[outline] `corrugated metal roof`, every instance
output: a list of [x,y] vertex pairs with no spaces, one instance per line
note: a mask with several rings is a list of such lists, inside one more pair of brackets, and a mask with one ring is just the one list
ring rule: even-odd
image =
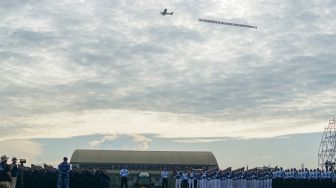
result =
[[183,151],[137,151],[115,150],[75,150],[71,158],[71,163],[74,164],[109,164],[167,164],[198,165],[206,165],[217,166],[217,162],[215,157],[212,152],[205,152]]

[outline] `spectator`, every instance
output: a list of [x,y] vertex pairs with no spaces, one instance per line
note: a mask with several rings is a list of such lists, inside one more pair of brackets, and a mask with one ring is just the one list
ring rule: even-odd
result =
[[10,181],[11,183],[11,177],[9,164],[8,166],[7,162],[8,158],[5,154],[4,156],[1,156],[0,171],[0,188],[10,188],[11,184]]
[[11,177],[11,188],[15,188],[16,186],[17,179],[18,175],[18,165],[15,163],[17,163],[17,159],[16,157],[12,157],[12,164],[10,165]]

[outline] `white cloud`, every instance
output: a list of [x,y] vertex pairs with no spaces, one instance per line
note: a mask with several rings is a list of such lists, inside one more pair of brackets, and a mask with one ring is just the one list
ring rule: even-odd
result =
[[130,135],[132,138],[134,142],[138,144],[138,149],[143,150],[147,150],[149,146],[149,142],[153,141],[152,140],[145,137],[145,136],[137,134],[133,134],[135,135]]
[[149,139],[146,137],[142,135],[137,134],[133,134],[123,135],[119,134],[117,135],[109,135],[105,136],[101,139],[100,140],[96,140],[89,142],[91,148],[97,148],[104,143],[114,141],[124,136],[125,137],[129,138],[137,145],[136,148],[136,149],[141,150],[147,150],[149,146],[149,142],[151,142],[151,139]]
[[107,135],[109,136],[104,136],[103,138],[99,140],[95,140],[90,142],[89,143],[91,147],[91,148],[95,148],[100,147],[98,146],[104,143],[104,142],[116,140],[118,137],[118,135]]
[[11,161],[11,157],[15,157],[19,159],[26,159],[27,163],[31,165],[32,161],[36,161],[36,158],[41,155],[42,155],[42,145],[38,143],[32,141],[21,139],[8,139],[10,140],[0,141],[0,147],[1,155],[6,155],[10,157],[9,161],[10,159]]
[[[147,148],[147,144],[148,140],[138,135],[153,134],[167,138],[206,138],[217,137],[258,138],[263,138],[296,133],[317,132],[323,130],[325,123],[312,119],[305,119],[305,121],[296,119],[278,119],[272,118],[256,119],[254,118],[231,121],[227,120],[218,121],[211,118],[207,118],[183,114],[162,113],[146,111],[112,110],[92,110],[88,111],[83,111],[75,113],[61,113],[38,115],[20,118],[16,117],[10,118],[2,118],[2,123],[9,127],[22,125],[19,132],[7,132],[1,136],[2,140],[17,138],[64,138],[82,135],[100,134],[125,135],[131,135],[134,141],[142,143],[142,148]],[[92,142],[91,145],[98,145],[106,141],[115,139],[117,136],[109,136],[98,141]]]
[[[0,4],[0,12],[2,20],[0,24],[0,61],[0,128],[4,130],[0,140],[33,137],[67,137],[97,133],[105,135],[113,134],[132,135],[157,134],[162,137],[178,138],[185,137],[207,138],[230,137],[250,138],[269,137],[292,133],[313,132],[322,131],[326,121],[333,116],[336,103],[335,90],[335,74],[336,25],[334,20],[336,10],[335,1],[296,1],[288,0],[276,2],[232,0],[232,1],[147,1],[126,1],[116,0],[86,1],[82,0],[74,1],[18,1],[2,0]],[[253,30],[201,23],[196,20],[200,17],[257,25],[259,30]],[[166,7],[175,12],[174,16],[163,17],[158,13]],[[148,139],[134,137],[140,148],[147,148]],[[92,143],[94,147],[113,138],[102,139]],[[11,132],[11,127],[18,131]]]
[[198,139],[176,139],[175,142],[178,143],[186,143],[191,144],[200,143],[204,143],[219,142],[228,140],[229,139],[221,138],[200,138],[202,139],[196,138]]

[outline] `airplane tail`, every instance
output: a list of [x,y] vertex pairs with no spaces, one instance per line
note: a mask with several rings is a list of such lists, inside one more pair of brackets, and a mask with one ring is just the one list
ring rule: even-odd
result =
[[172,16],[174,12],[172,12],[171,14]]

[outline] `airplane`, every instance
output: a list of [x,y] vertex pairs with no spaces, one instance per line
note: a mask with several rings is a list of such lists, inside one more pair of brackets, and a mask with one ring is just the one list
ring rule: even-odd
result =
[[160,12],[163,16],[168,15],[173,15],[174,12],[168,13],[166,8],[162,11],[164,12]]

